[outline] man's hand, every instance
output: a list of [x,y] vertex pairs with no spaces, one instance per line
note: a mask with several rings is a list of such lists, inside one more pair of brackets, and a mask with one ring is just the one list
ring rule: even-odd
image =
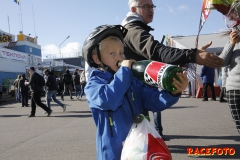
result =
[[240,40],[240,36],[239,36],[237,31],[232,31],[230,34],[230,44],[235,45],[237,42],[238,44]]
[[206,51],[206,50],[212,43],[212,41],[210,42],[204,46],[200,47],[197,51],[196,58],[196,62],[197,64],[206,66],[214,68],[219,68],[223,66],[223,59],[220,58]]

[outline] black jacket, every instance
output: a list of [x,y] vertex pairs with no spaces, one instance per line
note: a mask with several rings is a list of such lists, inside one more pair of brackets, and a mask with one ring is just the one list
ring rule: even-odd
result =
[[58,89],[56,79],[54,75],[50,74],[49,74],[46,79],[46,84],[47,90],[51,91],[52,90],[57,90]]
[[166,46],[158,41],[159,40],[155,40],[153,36],[149,33],[152,29],[151,27],[140,21],[135,21],[133,22],[127,23],[124,27],[128,30],[127,34],[124,39],[125,53],[126,60],[127,59],[133,59],[138,61],[141,60],[146,60],[146,59],[158,61],[166,63],[173,64],[178,65],[176,64],[195,63],[196,61],[196,53],[197,49],[180,49]]
[[[63,74],[62,80],[65,85],[72,85],[73,84],[72,75],[70,73],[67,73]],[[69,81],[67,81],[64,79],[69,79]]]
[[30,79],[29,84],[31,91],[36,92],[44,90],[43,89],[43,87],[39,85],[39,80],[38,73],[34,72],[31,76]]
[[75,71],[72,77],[73,81],[74,86],[75,85],[80,85],[80,75],[76,72]]
[[21,78],[23,79],[20,79],[18,84],[19,88],[19,91],[22,92],[27,92],[29,89],[29,87],[24,84],[26,80],[27,82],[29,81],[25,78]]

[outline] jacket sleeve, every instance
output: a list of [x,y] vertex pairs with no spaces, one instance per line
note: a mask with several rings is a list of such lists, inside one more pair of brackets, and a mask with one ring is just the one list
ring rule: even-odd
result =
[[41,90],[41,88],[37,85],[39,84],[38,81],[39,83],[38,77],[38,73],[33,73],[31,77],[30,76],[29,87],[30,85],[32,89],[35,90]]
[[18,82],[18,86],[19,90],[21,90],[23,82],[22,84],[23,79],[22,81],[21,78]]
[[231,45],[228,41],[224,47],[223,51],[222,52],[222,53],[218,56],[224,60],[224,65],[222,66],[228,66],[230,64],[230,60],[233,52],[234,52],[234,49],[235,45]]
[[86,94],[88,101],[90,101],[92,105],[89,107],[104,110],[110,110],[115,111],[123,102],[125,93],[126,93],[130,86],[132,81],[133,77],[132,71],[129,68],[125,67],[120,67],[118,71],[114,74],[112,80],[109,82],[105,79],[98,76],[94,76],[95,72],[92,72],[90,79],[87,85],[84,90]]
[[50,86],[51,82],[51,76],[48,75],[46,78],[45,86],[46,85],[48,88]]
[[17,86],[18,80],[19,79],[15,79],[14,84],[13,82],[14,86]]
[[[140,93],[140,99],[142,104],[145,109],[150,110],[156,112],[162,111],[172,106],[178,101],[181,94],[173,95],[169,92],[165,90],[163,90],[159,91],[158,88],[149,88],[149,87],[138,80],[134,81],[136,82],[135,90],[139,92],[137,93]],[[139,105],[141,105],[140,103]]]
[[165,63],[176,64],[195,63],[196,61],[196,55],[197,49],[180,49],[166,46],[158,41],[154,39],[154,38],[150,33],[139,26],[136,26],[127,28],[129,30],[124,42],[125,42],[128,47],[136,53],[141,56],[145,59],[149,59],[157,61],[160,61]]
[[35,80],[35,78],[34,74],[32,74],[29,81],[29,86],[33,85]]

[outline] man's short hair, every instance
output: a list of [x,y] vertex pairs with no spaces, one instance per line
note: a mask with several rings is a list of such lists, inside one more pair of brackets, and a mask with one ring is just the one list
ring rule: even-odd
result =
[[142,0],[129,0],[128,4],[130,9],[130,11],[132,7],[137,6],[138,6],[138,3]]
[[34,67],[30,67],[30,70],[35,71],[35,68]]
[[50,71],[51,70],[47,69],[43,72],[46,73],[50,73]]

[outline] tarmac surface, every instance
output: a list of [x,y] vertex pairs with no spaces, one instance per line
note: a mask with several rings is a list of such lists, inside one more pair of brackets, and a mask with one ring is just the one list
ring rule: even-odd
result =
[[[96,153],[95,140],[96,128],[85,97],[84,96],[82,101],[75,100],[70,100],[69,96],[65,96],[65,100],[63,103],[67,105],[66,112],[63,112],[61,107],[52,102],[52,108],[53,112],[50,118],[46,116],[41,108],[37,106],[36,117],[28,118],[30,111],[30,107],[20,107],[21,103],[1,104],[0,109],[0,160],[96,160]],[[235,160],[240,159],[240,137],[231,116],[230,110],[227,103],[219,103],[219,101],[212,101],[202,102],[201,99],[191,98],[180,98],[179,102],[170,108],[162,112],[162,123],[164,130],[163,132],[167,139],[166,143],[172,155],[173,160],[193,160],[230,159]],[[211,152],[215,150],[214,155],[205,155],[207,151]],[[151,122],[153,125],[153,117],[150,113]],[[191,154],[188,156],[188,149]]]

